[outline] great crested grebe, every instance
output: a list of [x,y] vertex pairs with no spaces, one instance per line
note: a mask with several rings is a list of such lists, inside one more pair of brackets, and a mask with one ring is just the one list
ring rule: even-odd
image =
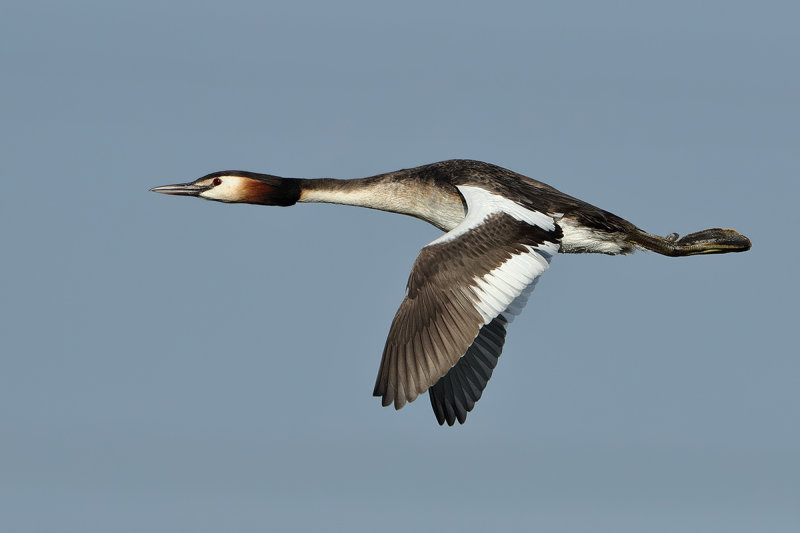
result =
[[412,267],[405,296],[390,327],[373,394],[382,397],[382,404],[399,409],[427,390],[438,424],[463,422],[481,396],[502,351],[508,324],[520,313],[540,277],[556,253],[629,254],[638,247],[671,257],[747,251],[751,246],[749,239],[732,229],[708,229],[680,237],[675,233],[662,237],[646,233],[624,219],[565,194],[548,185],[495,165],[471,160],[449,160],[360,179],[297,179],[243,171],[215,172],[189,183],[154,187],[151,191],[173,195],[193,196],[222,202],[290,206],[298,202],[322,202],[368,207],[417,217],[447,232],[423,248]]

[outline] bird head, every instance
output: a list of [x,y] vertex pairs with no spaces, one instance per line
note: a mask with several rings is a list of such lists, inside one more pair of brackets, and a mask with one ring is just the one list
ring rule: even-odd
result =
[[247,203],[265,205],[290,206],[297,202],[300,196],[300,180],[244,171],[222,171],[206,175],[192,182],[154,187],[151,191],[170,195],[193,196],[205,199],[230,203]]

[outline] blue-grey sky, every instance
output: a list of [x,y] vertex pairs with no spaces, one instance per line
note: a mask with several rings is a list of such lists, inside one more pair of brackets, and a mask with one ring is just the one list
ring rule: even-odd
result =
[[[46,532],[530,530],[569,532],[800,531],[800,361],[797,354],[797,210],[800,134],[800,9],[795,2],[177,2],[19,1],[5,1],[0,19],[0,153],[2,238],[0,396],[0,520],[4,531]],[[505,351],[483,398],[463,427],[439,428],[425,396],[397,413],[370,397],[383,345],[416,252],[439,233],[416,219],[356,208],[312,204],[287,209],[218,204],[149,193],[152,186],[189,180],[221,169],[243,169],[299,177],[358,177],[455,157],[486,160],[539,179],[661,234],[731,226],[752,237],[753,250],[747,254],[672,259],[643,252],[630,257],[558,256],[510,332]]]

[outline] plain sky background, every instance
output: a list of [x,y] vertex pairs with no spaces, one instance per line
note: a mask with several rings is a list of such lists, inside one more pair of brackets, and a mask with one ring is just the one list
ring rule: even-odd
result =
[[[796,2],[359,2],[5,1],[0,13],[0,214],[3,230],[0,264],[0,529],[5,532],[426,531],[691,532],[800,531],[800,360],[798,354],[797,203],[800,168],[800,8]],[[733,226],[754,241],[750,253],[678,259],[643,253],[628,257],[558,256],[510,331],[508,344],[484,396],[463,427],[438,427],[425,396],[397,413],[370,397],[383,345],[416,252],[439,232],[415,219],[350,207],[305,205],[287,209],[228,205],[150,194],[149,187],[194,179],[214,170],[243,169],[297,177],[359,177],[454,157],[486,160],[539,179],[660,234]]]

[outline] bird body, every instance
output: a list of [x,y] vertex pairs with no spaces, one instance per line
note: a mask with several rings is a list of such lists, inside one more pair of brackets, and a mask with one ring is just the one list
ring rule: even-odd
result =
[[463,423],[484,390],[503,348],[507,325],[521,312],[538,280],[556,253],[628,254],[640,248],[671,256],[746,251],[751,241],[734,230],[716,228],[697,232],[678,239],[677,233],[664,237],[649,234],[618,216],[563,193],[551,186],[497,166],[472,160],[450,160],[365,178],[347,180],[286,178],[243,171],[216,172],[189,183],[157,187],[151,190],[167,194],[196,196],[215,201],[285,206],[316,202],[352,205],[411,215],[447,232],[423,248],[411,269],[405,297],[391,325],[374,390],[384,405],[393,404],[398,409],[427,390],[439,424]]

